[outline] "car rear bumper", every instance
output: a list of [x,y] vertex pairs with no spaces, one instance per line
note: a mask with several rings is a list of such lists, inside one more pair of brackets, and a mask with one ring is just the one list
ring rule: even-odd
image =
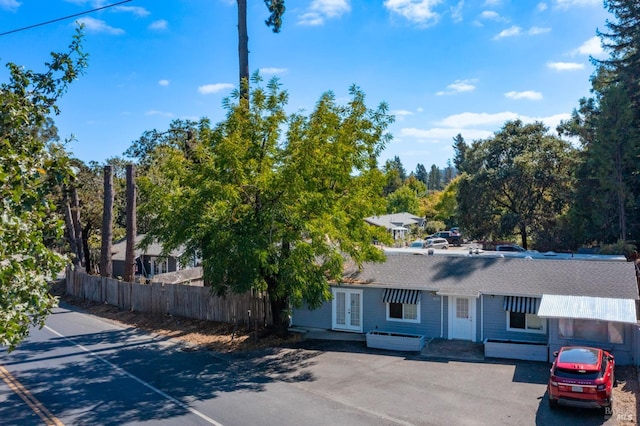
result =
[[610,405],[610,400],[588,400],[572,398],[560,398],[557,400],[559,405],[575,407],[582,408],[592,408],[596,409],[605,407]]

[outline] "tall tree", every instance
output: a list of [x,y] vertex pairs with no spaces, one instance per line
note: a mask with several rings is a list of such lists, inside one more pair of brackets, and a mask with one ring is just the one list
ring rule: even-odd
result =
[[427,190],[438,190],[442,189],[442,173],[440,169],[434,164],[431,167],[427,184]]
[[399,157],[395,156],[393,160],[386,160],[384,167],[384,171],[386,178],[386,184],[384,188],[384,195],[388,195],[397,190],[402,186],[407,178],[406,171]]
[[64,228],[64,222],[50,201],[52,192],[69,183],[72,176],[68,158],[52,156],[47,149],[47,143],[39,135],[50,114],[58,112],[57,101],[66,91],[69,84],[79,76],[86,65],[86,59],[81,46],[82,34],[78,29],[66,53],[54,53],[44,72],[34,72],[12,63],[6,64],[9,71],[9,81],[0,85],[0,202],[2,206],[0,218],[0,344],[11,349],[27,336],[30,325],[42,325],[56,303],[56,299],[49,295],[47,280],[57,276],[68,262],[66,258],[45,245],[46,237],[61,238]]
[[453,138],[454,142],[453,146],[454,152],[454,157],[453,162],[456,169],[458,173],[464,172],[463,166],[465,159],[466,152],[468,148],[468,146],[465,141],[462,135],[458,134]]
[[112,249],[113,235],[113,207],[115,196],[113,182],[113,166],[106,165],[103,172],[104,188],[103,192],[104,196],[101,236],[100,275],[104,277],[111,277],[113,273],[112,257],[111,253]]
[[415,175],[416,179],[417,179],[422,182],[426,185],[428,180],[428,173],[424,165],[420,163],[418,163],[416,167]]
[[[238,39],[239,71],[240,93],[241,99],[248,99],[249,93],[249,58],[247,20],[247,0],[237,0],[238,12]],[[284,0],[264,0],[267,7],[270,13],[269,17],[264,23],[271,28],[274,33],[279,33],[282,23],[282,17],[285,11],[285,4]]]
[[309,116],[297,114],[287,116],[284,110],[288,97],[275,79],[262,89],[256,76],[249,109],[227,102],[228,113],[225,121],[200,136],[201,160],[197,163],[188,161],[178,149],[168,146],[159,146],[153,157],[155,173],[139,177],[140,191],[147,193],[140,210],[153,217],[146,241],[156,238],[164,242],[164,250],[172,250],[181,245],[200,254],[206,280],[217,293],[244,292],[252,288],[268,292],[276,330],[286,334],[290,307],[308,306],[315,309],[331,297],[328,281],[342,279],[344,257],[353,259],[355,263],[382,259],[382,253],[370,243],[376,238],[384,238],[384,232],[365,223],[362,218],[384,212],[385,203],[381,196],[384,177],[377,165],[377,157],[390,137],[385,130],[393,119],[384,103],[374,110],[366,108],[363,92],[355,86],[350,89],[351,99],[347,105],[338,105],[332,92],[323,95]]
[[508,122],[491,138],[475,142],[467,151],[463,166],[465,171],[459,184],[458,195],[458,217],[460,224],[472,237],[486,237],[503,238],[518,234],[523,247],[528,247],[530,233],[538,229],[566,209],[572,185],[573,149],[569,143],[548,134],[548,130],[542,123],[524,124],[519,120]]

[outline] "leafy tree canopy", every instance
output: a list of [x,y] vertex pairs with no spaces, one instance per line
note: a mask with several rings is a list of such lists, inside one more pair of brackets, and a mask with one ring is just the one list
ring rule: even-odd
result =
[[328,281],[342,279],[345,256],[357,264],[367,261],[383,259],[383,253],[371,244],[374,239],[385,240],[384,230],[366,224],[362,218],[384,212],[385,202],[381,195],[385,179],[377,164],[377,157],[391,137],[385,130],[392,120],[384,103],[374,110],[367,108],[364,93],[355,86],[350,89],[351,99],[347,105],[338,105],[332,92],[323,94],[310,115],[295,114],[287,116],[284,110],[288,97],[275,78],[262,89],[260,77],[255,74],[249,109],[226,101],[227,118],[213,128],[200,130],[195,147],[197,161],[189,160],[179,148],[168,145],[158,146],[153,153],[149,172],[139,180],[140,192],[145,194],[141,210],[151,218],[148,237],[162,239],[168,251],[182,245],[200,254],[206,279],[219,294],[229,291],[241,293],[251,288],[266,290],[270,298],[273,317],[278,331],[286,331],[288,307],[307,305],[314,309],[331,297]]
[[30,325],[42,325],[56,302],[48,293],[47,280],[57,275],[64,267],[68,260],[45,245],[45,238],[61,238],[65,224],[55,213],[55,206],[50,205],[50,195],[54,188],[67,183],[72,175],[68,157],[52,154],[47,145],[48,139],[41,130],[48,128],[49,114],[59,112],[56,103],[71,82],[77,78],[86,65],[86,58],[81,49],[82,32],[78,29],[66,53],[52,53],[52,60],[46,64],[46,71],[40,73],[25,69],[13,63],[6,64],[10,74],[8,82],[0,84],[0,198],[2,205],[0,216],[0,343],[12,349],[27,336]]
[[460,224],[472,238],[499,238],[510,237],[514,234],[520,234],[523,247],[527,247],[529,233],[541,227],[566,209],[571,189],[574,151],[569,143],[548,134],[545,126],[539,122],[525,125],[519,120],[507,122],[493,137],[475,142],[467,149],[461,169],[465,170],[458,185],[458,217]]

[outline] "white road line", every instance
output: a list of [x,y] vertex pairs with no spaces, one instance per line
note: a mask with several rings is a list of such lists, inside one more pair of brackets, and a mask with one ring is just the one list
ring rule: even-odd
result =
[[106,364],[114,370],[123,374],[134,380],[170,401],[201,418],[210,424],[217,426],[223,426],[223,425],[204,414],[190,407],[184,403],[166,393],[114,364],[80,344],[76,343],[74,340],[63,335],[46,325],[43,327],[55,335],[62,338],[77,347],[86,352],[91,356],[101,361]]

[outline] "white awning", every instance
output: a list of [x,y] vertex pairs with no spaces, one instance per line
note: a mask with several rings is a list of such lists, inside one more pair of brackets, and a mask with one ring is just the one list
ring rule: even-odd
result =
[[413,304],[417,304],[420,300],[420,294],[421,294],[419,290],[400,289],[392,288],[388,288],[384,290],[382,301],[384,303],[392,303]]
[[564,318],[587,319],[617,322],[636,324],[637,322],[635,300],[581,296],[557,295],[550,295],[544,294],[542,298],[538,312],[538,317],[555,318]]

